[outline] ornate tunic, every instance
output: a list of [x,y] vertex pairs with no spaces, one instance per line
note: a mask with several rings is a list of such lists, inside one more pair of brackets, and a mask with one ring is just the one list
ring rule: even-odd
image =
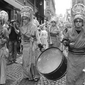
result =
[[5,84],[6,80],[6,57],[8,57],[8,48],[7,50],[5,43],[6,45],[6,37],[4,33],[4,31],[2,27],[0,27],[0,84]]

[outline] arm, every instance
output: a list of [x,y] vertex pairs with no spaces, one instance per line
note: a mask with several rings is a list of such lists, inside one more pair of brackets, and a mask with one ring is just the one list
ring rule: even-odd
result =
[[11,27],[9,27],[8,32],[9,35],[11,32]]
[[61,42],[62,42],[64,46],[69,46],[70,41],[69,40],[69,33],[68,33],[64,35],[64,37]]
[[33,25],[35,26],[32,26],[31,31],[31,39],[32,37],[34,41],[37,41],[37,26]]
[[17,30],[15,26],[14,28],[16,33],[18,34],[19,32],[18,28]]

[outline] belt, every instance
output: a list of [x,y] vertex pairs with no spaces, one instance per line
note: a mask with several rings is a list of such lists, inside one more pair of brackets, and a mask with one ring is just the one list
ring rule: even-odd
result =
[[73,48],[69,47],[69,52],[71,52],[75,54],[81,55],[85,55],[85,48]]
[[30,38],[24,38],[23,41],[26,42],[30,42]]
[[3,46],[4,47],[5,44],[0,44],[0,50]]
[[50,33],[50,36],[55,37],[57,36],[57,33]]

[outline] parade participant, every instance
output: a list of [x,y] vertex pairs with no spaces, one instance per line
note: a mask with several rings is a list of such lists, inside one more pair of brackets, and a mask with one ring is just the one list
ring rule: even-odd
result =
[[72,24],[68,22],[66,22],[64,26],[63,35],[66,35],[68,32],[68,30],[71,30],[72,26]]
[[41,44],[43,45],[43,49],[47,49],[49,47],[48,42],[48,33],[44,24],[42,26],[43,30],[42,28],[40,35]]
[[84,5],[79,3],[80,4],[75,4],[72,9],[72,18],[71,16],[72,20],[72,26],[73,24],[72,29],[71,31],[70,29],[65,37],[64,42],[63,42],[65,46],[68,46],[68,52],[69,50],[68,55],[67,61],[68,59],[67,68],[66,81],[66,85],[83,85],[85,77],[85,72],[84,74],[83,70],[85,67],[85,7]]
[[54,16],[51,20],[50,33],[50,45],[51,43],[53,47],[59,47],[60,45],[59,35],[59,31],[57,25],[57,21],[55,17]]
[[6,11],[2,10],[1,12],[0,10],[0,84],[3,85],[6,83],[6,59],[8,56],[8,50],[6,46],[7,38],[7,37],[3,28],[3,24],[5,24],[2,22],[6,21],[7,23],[8,19],[8,13]]
[[41,24],[38,28],[37,35],[37,41],[38,47],[40,51],[41,52],[42,52],[43,46],[41,42],[41,35],[40,37],[41,33],[41,29],[42,27]]
[[23,62],[24,74],[24,78],[29,78],[27,79],[32,80],[37,81],[35,80],[39,78],[39,73],[38,75],[37,71],[35,67],[35,54],[36,56],[35,51],[36,48],[35,43],[36,39],[37,41],[36,34],[37,29],[36,24],[35,26],[32,20],[33,11],[31,7],[27,6],[24,6],[21,10],[22,25],[20,29],[22,38],[23,52]]

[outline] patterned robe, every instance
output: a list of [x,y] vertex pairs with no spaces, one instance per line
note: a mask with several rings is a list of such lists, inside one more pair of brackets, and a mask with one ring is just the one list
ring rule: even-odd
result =
[[53,44],[53,47],[59,47],[60,45],[60,39],[59,32],[56,26],[54,27],[50,27],[50,43]]
[[67,63],[68,61],[67,68],[66,81],[66,85],[83,85],[85,78],[85,72],[84,74],[83,70],[85,67],[85,31],[82,29],[79,33],[76,29],[75,31],[75,28],[69,31],[67,36],[65,37],[70,40],[71,43],[69,47],[68,57],[67,60],[68,60]]
[[36,33],[37,29],[36,26],[31,23],[29,23],[29,24],[21,27],[22,40],[23,50],[23,63],[24,73],[24,77],[27,78],[31,79],[36,76],[38,75],[35,75],[34,71],[33,73],[33,69],[31,72],[31,67],[34,63],[35,66],[36,54],[35,56],[36,51],[35,53],[36,47],[36,42],[37,44],[36,39]]
[[8,53],[9,55],[8,50],[6,46],[6,41],[7,41],[6,37],[4,33],[4,31],[2,27],[0,27],[0,84],[5,84],[6,82],[6,57],[8,57]]

